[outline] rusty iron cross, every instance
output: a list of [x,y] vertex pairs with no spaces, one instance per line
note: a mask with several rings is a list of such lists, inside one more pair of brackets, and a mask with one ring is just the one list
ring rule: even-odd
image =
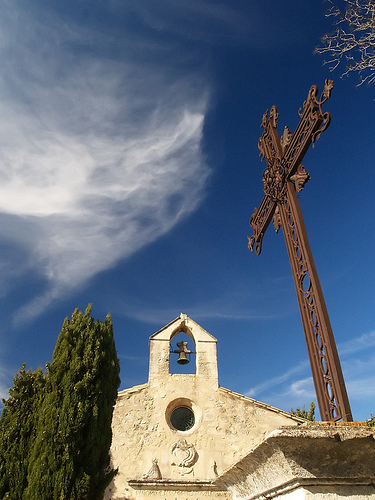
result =
[[300,192],[310,177],[301,162],[311,143],[315,142],[330,123],[330,113],[322,111],[322,106],[330,96],[333,86],[333,81],[327,79],[319,101],[318,96],[318,88],[315,84],[310,88],[307,99],[299,111],[300,121],[293,135],[286,126],[280,139],[277,130],[278,111],[273,105],[268,115],[268,110],[264,113],[261,126],[264,130],[258,144],[261,159],[266,159],[267,166],[263,173],[264,197],[258,209],[256,207],[250,219],[254,234],[248,238],[248,247],[258,255],[261,253],[263,236],[272,219],[276,232],[282,227],[293,275],[312,372],[321,418],[326,421],[352,421],[351,411],[335,342],[325,302],[309,244],[303,219],[296,193]]

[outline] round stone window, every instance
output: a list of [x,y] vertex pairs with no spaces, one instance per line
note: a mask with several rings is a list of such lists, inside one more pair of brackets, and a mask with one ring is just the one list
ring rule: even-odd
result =
[[189,430],[194,426],[195,422],[195,417],[194,413],[190,407],[184,406],[178,406],[171,412],[170,417],[170,422],[173,427],[177,430],[181,431],[185,431]]

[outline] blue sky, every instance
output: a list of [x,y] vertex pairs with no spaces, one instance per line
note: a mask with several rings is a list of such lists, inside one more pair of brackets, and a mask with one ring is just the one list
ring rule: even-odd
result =
[[0,6],[0,295],[1,299],[0,354],[0,393],[3,398],[22,363],[34,369],[49,361],[64,317],[93,303],[93,317],[101,319],[110,311],[114,323],[116,344],[121,365],[121,389],[148,381],[148,337],[184,312],[218,339],[219,381],[225,387],[286,410],[309,403],[315,398],[301,322],[283,235],[268,228],[260,257],[248,252],[249,217],[262,198],[262,170],[257,146],[263,112],[274,104],[279,108],[279,131],[287,124],[293,132],[298,122],[298,113],[312,83],[322,88],[326,77],[335,79],[332,95],[324,108],[332,114],[332,123],[302,162],[312,178],[299,197],[342,364],[354,418],[360,421],[375,413],[374,232],[374,87],[358,86],[356,76],[340,80],[340,67],[333,74],[313,52],[324,32],[332,31],[331,20],[324,17],[328,3],[299,1],[190,0],[186,2],[167,0],[47,0],[4,0]]

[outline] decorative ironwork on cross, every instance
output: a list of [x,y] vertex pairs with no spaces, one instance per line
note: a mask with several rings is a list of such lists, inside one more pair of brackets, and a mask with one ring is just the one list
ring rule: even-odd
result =
[[266,159],[267,165],[263,173],[264,196],[259,208],[255,208],[249,222],[253,230],[254,235],[248,238],[248,248],[259,256],[261,252],[263,236],[272,219],[276,232],[282,227],[292,270],[313,377],[321,418],[327,421],[352,421],[351,411],[335,342],[318,276],[308,241],[306,230],[296,193],[301,191],[310,177],[301,163],[303,157],[312,143],[313,145],[330,123],[330,113],[322,111],[322,106],[330,96],[333,86],[333,81],[327,79],[320,99],[318,99],[318,88],[315,84],[310,88],[307,99],[299,110],[300,121],[293,135],[286,126],[280,139],[277,129],[278,112],[276,106],[272,106],[270,112],[266,111],[263,116],[261,126],[264,130],[258,144],[261,160]]

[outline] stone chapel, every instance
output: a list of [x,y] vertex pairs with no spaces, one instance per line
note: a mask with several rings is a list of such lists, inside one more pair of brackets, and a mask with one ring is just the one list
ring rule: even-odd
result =
[[[150,357],[148,382],[119,392],[113,416],[112,464],[119,471],[106,491],[105,500],[143,500],[150,499],[171,500],[236,499],[251,500],[281,497],[285,500],[320,499],[333,500],[354,498],[358,500],[375,499],[375,451],[374,430],[361,424],[309,423],[301,418],[219,386],[216,347],[217,340],[185,314],[181,315],[149,338]],[[169,362],[172,339],[182,332],[191,339],[191,349],[195,354],[195,374],[170,373]]]

